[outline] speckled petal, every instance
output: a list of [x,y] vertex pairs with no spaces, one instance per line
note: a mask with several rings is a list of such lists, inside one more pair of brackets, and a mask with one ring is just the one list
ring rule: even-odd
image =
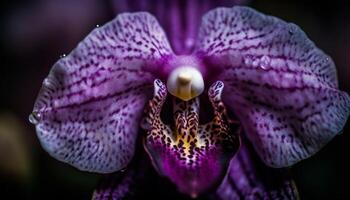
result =
[[136,172],[134,171],[129,171],[124,174],[110,175],[105,176],[99,185],[95,190],[92,197],[92,200],[118,200],[127,199],[127,197],[131,195],[133,187],[135,187]]
[[229,170],[224,180],[218,188],[213,199],[228,200],[238,200],[242,199],[251,200],[261,199],[268,200],[291,200],[298,199],[298,193],[294,183],[289,174],[287,169],[276,169],[265,166],[257,157],[251,146],[244,142],[243,143],[239,151],[235,157],[231,161]]
[[226,172],[230,160],[238,150],[240,142],[238,135],[239,125],[229,121],[226,112],[221,96],[224,85],[222,82],[217,82],[212,85],[209,90],[208,95],[214,109],[214,116],[212,121],[203,125],[199,125],[199,97],[188,101],[183,101],[179,99],[173,99],[174,106],[173,110],[174,114],[174,125],[170,126],[163,123],[160,117],[160,113],[167,94],[165,85],[157,79],[154,84],[155,88],[154,97],[149,103],[149,110],[145,121],[149,124],[143,127],[148,130],[144,143],[145,148],[149,154],[157,171],[162,175],[167,177],[176,185],[180,192],[187,194],[194,198],[215,187],[221,182]]
[[104,173],[116,171],[126,166],[132,157],[142,111],[152,91],[153,74],[160,68],[157,62],[172,54],[171,50],[164,33],[154,17],[149,14],[141,12],[133,14],[128,13],[119,15],[113,20],[102,27],[94,29],[70,54],[60,59],[53,67],[44,82],[35,104],[33,112],[30,117],[30,121],[36,125],[37,134],[44,149],[51,155],[59,160],[70,164],[81,170]]
[[188,54],[192,52],[198,32],[200,20],[204,13],[213,8],[220,6],[230,6],[248,3],[248,0],[220,0],[216,1],[210,0],[188,0],[190,1],[182,0],[119,0],[117,1],[112,1],[113,9],[118,13],[125,12],[146,11],[152,14],[157,18],[167,34],[173,49],[178,54]]
[[139,154],[136,153],[135,157],[126,170],[104,175],[98,184],[92,195],[92,200],[127,200],[144,199],[140,198],[148,194],[147,190],[145,190],[145,185],[151,179],[156,179],[153,177],[157,174],[151,170],[153,170],[151,164],[147,162],[145,153]]
[[254,147],[264,162],[270,166],[277,167],[289,166],[314,154],[343,129],[350,112],[350,99],[348,95],[338,89],[336,71],[333,61],[310,41],[305,34],[298,26],[267,15],[262,14],[252,9],[244,7],[234,7],[232,8],[219,8],[211,11],[204,16],[197,45],[197,55],[204,59],[209,76],[203,78],[207,80],[220,80],[224,82],[226,87],[223,93],[223,98],[226,105],[236,113]]

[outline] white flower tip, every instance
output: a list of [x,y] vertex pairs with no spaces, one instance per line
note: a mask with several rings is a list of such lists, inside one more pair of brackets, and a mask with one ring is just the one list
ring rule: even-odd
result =
[[202,75],[196,68],[189,66],[182,66],[184,67],[179,67],[173,70],[170,74],[167,81],[167,88],[170,94],[179,98],[185,101],[191,100],[192,99],[200,95],[204,90],[204,83]]

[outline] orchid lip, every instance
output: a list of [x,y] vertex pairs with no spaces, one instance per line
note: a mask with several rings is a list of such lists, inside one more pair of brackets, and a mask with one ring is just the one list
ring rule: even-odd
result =
[[214,115],[212,121],[204,124],[200,124],[199,114],[200,106],[200,99],[196,98],[186,101],[176,98],[172,98],[174,123],[170,125],[163,123],[160,114],[166,98],[167,91],[165,85],[159,80],[155,80],[154,85],[154,97],[150,101],[146,112],[145,121],[146,125],[141,127],[147,130],[144,146],[146,151],[150,157],[155,168],[160,174],[165,176],[175,183],[180,191],[188,194],[194,198],[211,188],[215,187],[222,179],[226,172],[229,161],[235,154],[239,148],[240,142],[238,134],[239,127],[239,123],[234,124],[228,118],[225,107],[221,99],[224,84],[220,81],[215,82],[208,90],[208,97],[214,109]]

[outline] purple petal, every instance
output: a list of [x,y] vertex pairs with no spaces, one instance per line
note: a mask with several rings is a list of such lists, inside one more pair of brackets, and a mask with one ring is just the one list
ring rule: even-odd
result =
[[135,178],[136,172],[132,170],[133,171],[129,171],[125,174],[111,175],[104,177],[98,188],[96,188],[93,194],[92,200],[121,200],[128,196],[132,191],[132,190],[135,186]]
[[[108,200],[135,199],[139,199],[136,197],[145,195],[143,189],[148,180],[147,179],[153,178],[152,175],[156,174],[152,171],[152,166],[145,158],[145,153],[137,154],[136,152],[135,159],[129,165],[125,171],[121,171],[116,173],[104,175],[100,181],[97,187],[94,191],[92,199],[95,200]],[[138,152],[139,148],[135,151]]]
[[343,129],[350,112],[350,98],[346,93],[338,90],[338,86],[335,66],[331,59],[314,45],[300,28],[294,24],[288,23],[274,17],[264,15],[252,9],[244,7],[235,7],[231,8],[217,8],[204,16],[197,46],[197,53],[204,58],[211,76],[204,79],[209,80],[222,80],[226,86],[223,96],[225,103],[238,115],[245,130],[254,147],[264,162],[270,166],[277,167],[289,166],[314,154]]
[[229,170],[224,180],[217,190],[215,199],[230,200],[246,199],[248,200],[259,199],[270,200],[281,199],[285,200],[290,199],[298,199],[298,193],[293,181],[290,177],[286,169],[276,169],[265,166],[256,156],[250,145],[246,144],[242,144],[241,148],[235,157],[231,161]]
[[154,14],[159,21],[162,27],[164,28],[174,50],[178,54],[187,54],[192,52],[198,32],[198,28],[200,24],[200,19],[204,13],[213,8],[220,6],[231,6],[240,4],[244,4],[248,0],[222,0],[218,1],[212,0],[192,0],[188,1],[184,0],[121,0],[116,1],[112,1],[116,12],[125,12],[146,11]]
[[164,124],[160,117],[160,113],[167,94],[165,85],[160,80],[156,80],[154,85],[155,87],[154,97],[149,104],[149,111],[145,121],[149,124],[144,126],[148,131],[144,141],[145,147],[151,158],[155,167],[161,175],[168,177],[178,188],[180,192],[196,197],[201,194],[218,185],[221,181],[226,172],[230,160],[237,151],[239,146],[239,139],[236,131],[238,127],[228,121],[225,108],[221,98],[222,90],[224,86],[222,82],[217,82],[210,87],[209,92],[209,98],[214,108],[214,119],[206,125],[199,125],[199,99],[197,98],[187,101],[183,101],[179,99],[174,99],[174,119],[175,123],[174,127]]
[[[178,200],[190,200],[187,196],[183,195],[176,191],[176,188],[167,179],[160,177],[158,173],[155,170],[147,156],[145,151],[141,148],[137,148],[134,158],[130,164],[128,165],[128,169],[122,172],[121,171],[116,173],[103,175],[102,179],[101,179],[93,193],[93,200],[136,200],[155,199]],[[137,144],[141,144],[139,139]],[[142,145],[138,146],[142,148]]]
[[153,75],[149,70],[158,71],[156,62],[173,53],[163,31],[154,17],[146,13],[129,14],[120,14],[113,20],[102,27],[94,30],[67,56],[59,60],[53,67],[44,82],[29,120],[36,125],[37,134],[44,149],[56,159],[70,164],[82,170],[105,173],[116,171],[126,166],[132,157],[142,111],[152,89]]

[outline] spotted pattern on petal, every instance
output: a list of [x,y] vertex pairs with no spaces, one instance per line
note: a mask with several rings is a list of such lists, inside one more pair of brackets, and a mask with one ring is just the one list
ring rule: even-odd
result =
[[226,105],[235,112],[240,119],[246,133],[260,156],[268,166],[279,167],[289,166],[314,154],[343,129],[350,112],[350,99],[348,94],[339,90],[338,86],[335,66],[331,59],[311,42],[299,27],[271,16],[267,16],[249,8],[243,7],[235,7],[231,8],[219,8],[211,11],[204,16],[197,46],[197,54],[204,59],[210,77],[205,77],[224,81],[226,88],[223,93],[223,99]]
[[173,107],[175,125],[171,126],[164,124],[159,116],[164,102],[166,98],[166,89],[163,83],[156,79],[154,99],[150,100],[145,121],[149,124],[145,126],[147,133],[144,145],[152,160],[153,164],[160,174],[168,177],[171,181],[175,183],[180,191],[195,197],[212,187],[219,184],[226,172],[229,161],[238,149],[239,145],[238,129],[239,125],[228,120],[225,107],[221,99],[222,90],[224,85],[221,81],[216,83],[209,89],[209,98],[214,108],[214,117],[212,121],[207,124],[199,125],[199,97],[188,101],[183,101],[174,97],[173,101],[174,109]]
[[139,152],[137,147],[135,158],[138,158],[132,160],[127,169],[111,174],[107,174],[103,175],[94,191],[92,196],[92,200],[131,200],[142,199],[150,193],[145,190],[145,184],[149,183],[149,179],[154,180],[155,176],[158,177],[158,176],[153,170],[152,166],[148,161],[146,155],[143,151]]
[[30,118],[36,126],[37,134],[44,149],[57,159],[68,163],[82,170],[105,173],[116,171],[126,166],[132,157],[140,120],[142,112],[152,90],[153,74],[154,70],[160,69],[156,62],[172,54],[172,51],[161,28],[154,17],[146,13],[123,14],[119,15],[113,20],[102,27],[94,29],[71,53],[57,62],[53,67],[44,82],[34,107],[33,113]]

